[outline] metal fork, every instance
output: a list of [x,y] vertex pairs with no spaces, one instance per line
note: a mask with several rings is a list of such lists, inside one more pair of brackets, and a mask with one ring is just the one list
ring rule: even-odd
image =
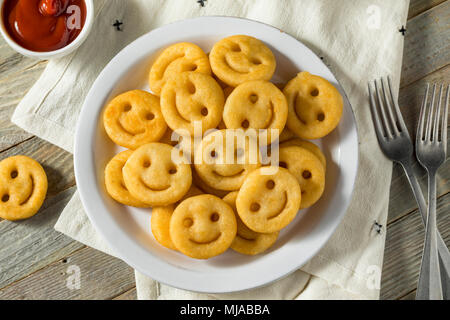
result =
[[443,90],[443,83],[440,87],[438,101],[436,101],[436,83],[433,87],[431,104],[428,104],[428,99],[430,87],[428,83],[423,101],[416,138],[416,156],[419,162],[428,171],[428,208],[425,239],[421,266],[417,291],[416,299],[443,299],[437,244],[436,200],[436,173],[439,167],[446,161],[447,151],[447,128],[449,88],[447,87],[446,101],[442,117],[441,110]]
[[[426,218],[427,206],[424,197],[417,179],[412,169],[413,159],[413,145],[398,105],[398,101],[394,97],[390,77],[387,77],[388,89],[385,88],[385,80],[380,79],[381,85],[381,91],[378,86],[378,82],[374,80],[375,93],[378,107],[373,94],[371,83],[368,84],[371,110],[375,130],[379,144],[384,154],[390,159],[400,164],[404,170],[411,187],[419,208],[424,226],[426,223]],[[439,253],[442,284],[445,299],[450,299],[450,253],[439,233],[437,233],[437,245]]]

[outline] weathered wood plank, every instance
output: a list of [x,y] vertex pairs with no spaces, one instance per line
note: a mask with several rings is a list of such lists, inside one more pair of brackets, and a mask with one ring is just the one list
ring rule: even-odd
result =
[[137,296],[136,287],[133,287],[133,288],[118,296],[112,299],[115,300],[137,300]]
[[407,32],[405,38],[402,72],[401,87],[405,86],[424,77],[424,76],[447,65],[450,60],[450,1],[447,1],[423,13],[408,21],[407,26]]
[[12,124],[10,120],[16,106],[39,77],[46,65],[41,63],[30,68],[21,70],[18,74],[5,78],[3,73],[0,74],[0,151],[4,150],[29,138],[33,135]]
[[415,300],[416,292],[416,290],[413,291],[404,296],[399,299],[400,300]]
[[[450,80],[450,64],[442,69],[429,75],[410,85],[400,89],[399,100],[401,111],[409,130],[412,139],[415,139],[415,133],[421,106],[422,99],[427,82],[434,83],[444,82]],[[391,222],[416,209],[417,205],[404,172],[400,165],[394,165],[390,190],[389,216],[388,221]],[[440,196],[450,191],[450,160],[440,168],[437,178],[437,195]],[[414,165],[414,170],[417,174],[424,193],[426,194],[427,186],[427,175],[425,170],[416,161]]]
[[9,77],[13,78],[25,70],[33,67],[39,64],[44,64],[45,66],[46,62],[26,57],[16,52],[11,48],[6,43],[2,37],[0,40],[0,82]]
[[83,245],[74,241],[70,238],[54,230],[53,226],[56,222],[60,213],[72,196],[75,191],[75,187],[72,187],[52,197],[47,198],[42,208],[36,215],[29,219],[17,222],[12,222],[4,220],[0,222],[0,267],[0,289],[15,281],[22,278],[77,249],[83,246]]
[[[74,253],[63,259],[51,264],[46,267],[19,281],[10,286],[0,290],[0,299],[111,299],[115,297],[120,297],[123,293],[131,290],[134,286],[135,282],[133,269],[120,260],[92,248],[86,247]],[[73,286],[76,282],[74,276],[79,269],[80,281],[79,289]],[[125,295],[124,297],[130,297],[133,293],[132,292]]]
[[446,1],[447,0],[411,0],[410,3],[408,15],[408,19],[410,19]]
[[[424,237],[424,230],[420,216],[417,210],[410,214],[396,221],[387,227],[387,231],[381,287],[381,299],[394,299],[403,297],[415,289],[416,289],[420,266]],[[438,199],[437,206],[438,227],[447,246],[450,245],[450,193]]]

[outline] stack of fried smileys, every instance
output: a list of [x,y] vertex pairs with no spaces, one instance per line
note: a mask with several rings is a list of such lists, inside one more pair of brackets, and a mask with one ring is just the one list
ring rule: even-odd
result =
[[126,92],[116,97],[105,106],[103,117],[104,127],[109,137],[117,144],[128,149],[112,158],[105,168],[105,182],[107,191],[112,198],[124,205],[146,208],[151,207],[151,231],[161,245],[196,259],[207,259],[218,255],[230,248],[242,254],[253,255],[262,253],[275,243],[280,231],[294,219],[300,209],[308,208],[317,202],[323,193],[325,185],[326,159],[318,146],[308,141],[324,137],[338,126],[343,108],[343,100],[338,90],[325,79],[302,71],[286,85],[282,91],[270,81],[276,69],[276,61],[272,52],[262,41],[249,36],[238,35],[225,38],[215,44],[208,55],[197,45],[190,43],[176,43],[163,50],[152,66],[149,75],[150,92],[138,90]]

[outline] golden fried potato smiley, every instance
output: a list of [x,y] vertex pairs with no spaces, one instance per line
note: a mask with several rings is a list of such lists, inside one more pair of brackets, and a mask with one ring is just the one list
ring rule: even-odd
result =
[[160,95],[161,91],[167,80],[176,75],[183,72],[191,71],[211,75],[211,70],[209,61],[207,56],[200,47],[192,43],[183,42],[174,44],[165,49],[158,57],[151,68],[149,76],[149,82],[150,88],[156,95]]
[[287,84],[283,91],[287,99],[289,107],[289,114],[287,122],[288,128],[301,138],[314,140],[324,137],[336,128],[342,115],[343,109],[343,98],[337,89],[329,82],[323,78],[306,72],[301,72]]
[[[278,231],[287,226],[295,217],[300,207],[301,199],[301,191],[300,186],[297,180],[286,168],[262,167],[250,173],[247,177],[239,191],[236,201],[237,212],[245,225],[255,232],[266,233],[270,233]],[[270,170],[271,174],[264,174]]]
[[213,195],[201,195],[187,198],[179,204],[173,213],[170,223],[170,236],[176,248],[181,252],[190,257],[198,259],[207,259],[219,255],[228,249],[236,235],[237,227],[235,215],[232,208],[223,200]]
[[[167,124],[172,130],[181,129],[194,136],[194,126],[196,121],[201,124],[202,134],[209,129],[216,128],[219,124],[222,118],[224,103],[224,93],[222,89],[216,81],[211,76],[194,72],[185,72],[175,76],[167,81],[161,93],[161,105],[162,113]],[[182,131],[180,134],[185,135]]]
[[246,226],[242,221],[237,213],[236,204],[235,204],[238,193],[239,192],[235,191],[230,193],[222,199],[226,202],[232,207],[235,212],[237,223],[237,233],[235,238],[231,245],[231,247],[233,250],[243,254],[250,255],[254,255],[262,253],[273,245],[278,237],[279,232],[267,233],[258,233],[253,231]]
[[108,193],[112,198],[118,202],[129,206],[140,207],[149,207],[149,205],[139,200],[132,196],[126,187],[123,178],[122,170],[126,162],[130,156],[134,152],[131,150],[126,150],[114,156],[107,165],[105,169],[105,185]]
[[[244,130],[251,129],[267,129],[268,143],[273,142],[279,135],[285,126],[288,114],[288,107],[286,99],[283,93],[273,84],[267,81],[263,81],[259,80],[246,82],[235,88],[227,99],[224,109],[223,120],[227,128],[234,129],[242,128]],[[277,130],[276,134],[272,137],[270,128],[271,129]]]
[[124,93],[114,98],[106,107],[103,116],[103,121],[106,132],[113,142],[126,148],[135,149],[144,144],[157,141],[163,136],[167,128],[166,124],[161,111],[159,100],[157,97],[145,91],[139,90],[133,90]]
[[44,170],[40,164],[29,157],[19,155],[4,159],[0,163],[0,218],[13,221],[29,218],[38,212],[44,201],[47,191],[48,184],[47,177]]
[[128,159],[123,169],[123,176],[125,185],[132,195],[139,200],[152,206],[166,206],[180,200],[188,191],[192,182],[192,175],[190,165],[183,163],[174,163],[172,160],[172,152],[175,148],[167,144],[157,143],[149,143],[138,148]]
[[212,70],[216,76],[228,85],[232,87],[236,87],[242,83],[253,80],[270,80],[276,69],[276,60],[271,50],[261,41],[252,37],[244,35],[236,35],[222,39],[213,46],[209,56]]
[[279,150],[279,165],[289,170],[290,173],[296,177],[300,185],[302,195],[300,209],[303,209],[309,207],[318,201],[323,193],[325,186],[325,170],[323,165],[317,156],[307,149],[296,146],[282,146]]
[[[151,229],[154,236],[157,241],[162,245],[170,249],[175,250],[176,249],[170,237],[170,222],[173,212],[175,208],[178,204],[178,202],[167,206],[160,207],[156,207],[152,208],[151,221]],[[203,194],[203,192],[197,188],[193,184],[187,193],[182,200],[189,198],[194,196]]]
[[256,141],[250,137],[246,136],[242,130],[220,130],[207,135],[196,150],[195,165],[196,172],[203,181],[212,188],[231,191],[239,189],[248,174],[261,166],[260,161],[260,156]]

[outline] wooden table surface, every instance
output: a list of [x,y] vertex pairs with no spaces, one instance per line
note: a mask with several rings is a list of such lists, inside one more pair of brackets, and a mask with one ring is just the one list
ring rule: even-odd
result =
[[[47,198],[41,211],[31,219],[17,223],[0,220],[0,299],[136,299],[136,293],[133,269],[121,261],[82,244],[55,231],[53,227],[59,215],[76,189],[74,176],[72,155],[57,147],[24,131],[10,122],[15,107],[44,70],[46,63],[26,58],[12,51],[2,39],[0,43],[0,160],[18,154],[28,155],[43,164],[49,179],[49,186]],[[450,1],[438,0],[411,0],[406,31],[400,94],[399,101],[405,119],[411,133],[415,132],[419,112],[421,96],[427,82],[444,81],[449,84],[450,74]],[[381,299],[414,299],[424,238],[424,231],[414,198],[402,170],[398,165],[394,165],[390,194],[389,216],[387,226],[382,226],[382,232],[387,232],[381,283]],[[437,202],[438,224],[446,244],[450,245],[450,194],[450,160],[440,169],[437,182],[439,198]],[[67,285],[67,280],[72,271],[71,266],[78,266],[81,271],[81,288],[77,289]],[[420,167],[416,166],[422,187],[426,191],[426,174]]]

